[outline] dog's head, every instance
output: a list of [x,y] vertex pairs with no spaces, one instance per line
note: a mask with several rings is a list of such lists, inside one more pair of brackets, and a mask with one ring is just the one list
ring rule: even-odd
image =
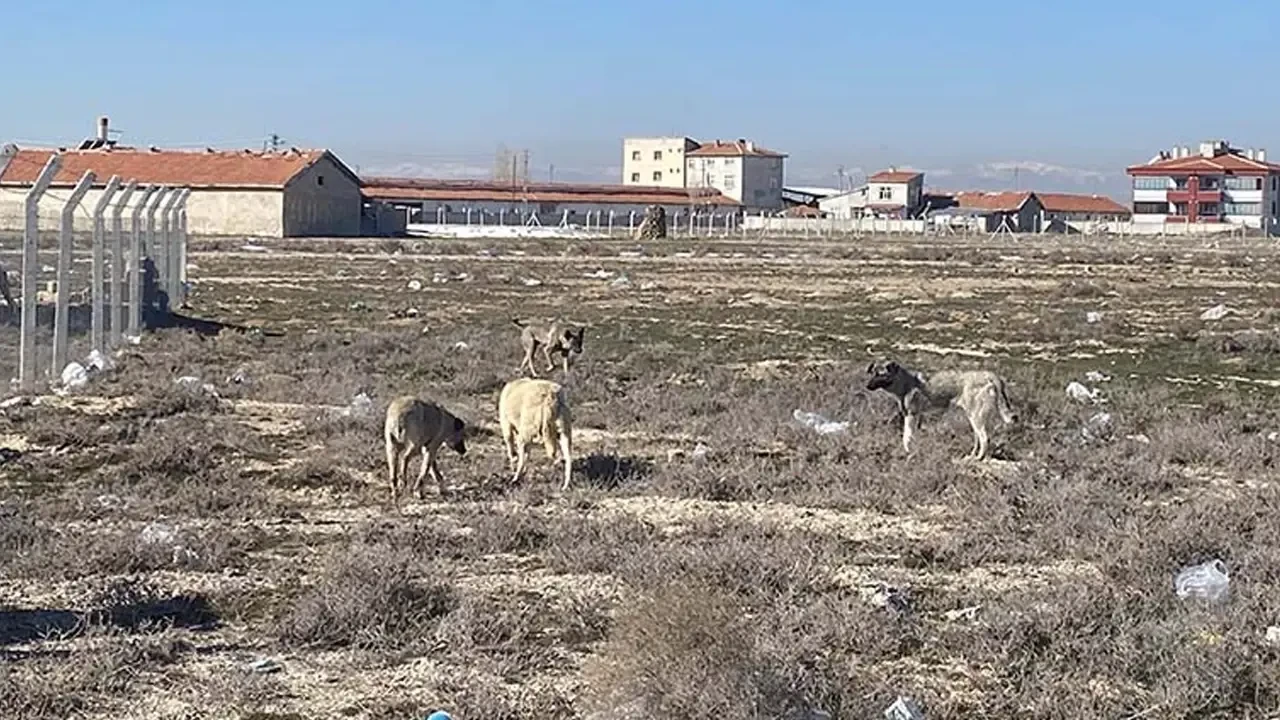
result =
[[453,450],[460,456],[465,456],[467,451],[465,443],[465,434],[467,429],[465,424],[461,419],[455,418],[452,421],[452,428],[445,440],[446,445]]
[[902,371],[902,367],[893,360],[887,361],[876,361],[869,364],[867,371],[869,378],[866,384],[868,391],[890,387]]
[[581,354],[583,350],[583,344],[585,332],[585,328],[579,327],[577,328],[567,328],[562,331],[560,339],[562,346],[574,354]]

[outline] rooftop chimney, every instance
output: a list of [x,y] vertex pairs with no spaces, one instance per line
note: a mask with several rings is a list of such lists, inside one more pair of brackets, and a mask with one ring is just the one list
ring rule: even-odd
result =
[[1245,152],[1245,157],[1250,160],[1254,160],[1255,156],[1255,152],[1252,148],[1248,148]]
[[97,138],[100,142],[105,143],[108,141],[109,131],[109,118],[104,115],[97,118]]
[[1259,162],[1266,162],[1266,153],[1265,148],[1258,148],[1255,154],[1255,159]]
[[755,148],[753,141],[746,141],[745,144],[746,150],[749,152],[753,152]]

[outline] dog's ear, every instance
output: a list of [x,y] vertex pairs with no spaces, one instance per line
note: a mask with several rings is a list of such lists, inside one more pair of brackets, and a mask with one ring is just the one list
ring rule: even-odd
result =
[[890,361],[886,366],[886,370],[891,373],[896,372],[901,368],[895,361]]
[[868,364],[866,371],[868,375],[872,375],[876,374],[876,363],[874,361]]

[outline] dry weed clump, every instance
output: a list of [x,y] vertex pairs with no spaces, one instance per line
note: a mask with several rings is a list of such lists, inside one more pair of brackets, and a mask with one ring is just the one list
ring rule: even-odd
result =
[[287,645],[311,648],[351,648],[368,651],[398,653],[428,647],[435,624],[458,604],[452,584],[441,575],[438,567],[422,562],[410,553],[383,546],[352,546],[330,557],[313,585],[306,588],[274,621],[274,634]]

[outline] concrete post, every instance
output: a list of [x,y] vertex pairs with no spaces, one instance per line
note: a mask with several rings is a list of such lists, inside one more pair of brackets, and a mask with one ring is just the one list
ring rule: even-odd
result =
[[22,269],[22,295],[19,361],[19,386],[22,392],[29,392],[34,389],[35,371],[35,336],[37,309],[37,289],[39,269],[38,244],[39,202],[61,167],[62,157],[55,153],[48,160],[26,195],[24,206],[25,216]]
[[148,186],[143,192],[133,210],[131,247],[128,261],[129,289],[127,332],[130,337],[139,337],[141,332],[141,274],[147,218],[150,214],[150,208],[156,199],[162,197],[167,190],[163,187]]
[[176,267],[171,256],[174,239],[174,211],[183,194],[183,189],[175,188],[169,194],[161,205],[159,211],[159,224],[160,234],[158,240],[151,250],[151,256],[156,268],[156,283],[158,288],[167,294],[171,292],[171,274]]
[[125,262],[123,235],[123,213],[135,191],[137,186],[135,180],[130,180],[125,185],[112,210],[112,226],[110,276],[110,310],[108,326],[109,330],[109,347],[114,348],[120,347],[125,319],[123,312],[125,287],[123,282]]
[[104,214],[121,185],[119,176],[111,176],[102,192],[93,210],[91,303],[91,349],[105,354],[106,348],[104,342],[104,303],[105,299],[104,274],[106,231]]
[[179,306],[185,305],[188,279],[187,272],[189,235],[188,230],[188,214],[187,205],[190,195],[190,190],[179,205],[179,223]]
[[167,281],[163,287],[168,295],[171,307],[181,306],[182,279],[185,266],[185,237],[181,230],[181,218],[191,191],[186,187],[175,192],[175,200],[169,204],[167,263]]
[[59,377],[68,360],[69,303],[71,291],[70,279],[73,251],[73,233],[75,213],[96,178],[92,171],[86,171],[71,192],[61,211],[59,238],[59,253],[57,267],[57,277],[52,370],[53,377]]

